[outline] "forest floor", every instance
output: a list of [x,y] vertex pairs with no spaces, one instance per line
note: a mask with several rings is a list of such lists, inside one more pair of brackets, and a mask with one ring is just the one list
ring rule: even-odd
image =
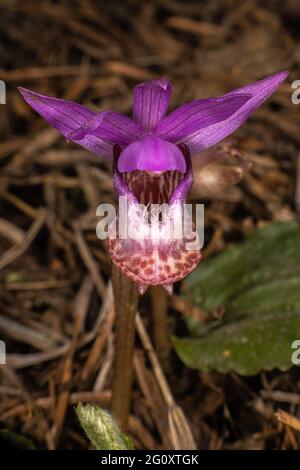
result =
[[[251,167],[237,186],[204,199],[206,235],[204,258],[222,252],[227,245],[241,240],[252,230],[271,221],[296,220],[300,212],[299,109],[291,100],[291,81],[299,79],[300,49],[298,31],[300,12],[295,1],[224,0],[205,2],[159,0],[148,2],[129,1],[97,2],[87,0],[35,1],[1,0],[0,79],[6,82],[6,105],[1,105],[0,136],[0,338],[6,342],[8,364],[0,367],[0,422],[2,427],[28,438],[39,448],[86,449],[90,446],[75,417],[74,405],[80,401],[96,402],[109,409],[111,394],[111,369],[114,351],[114,310],[110,279],[111,263],[104,243],[97,239],[95,210],[100,202],[114,202],[110,164],[63,139],[29,108],[17,91],[17,85],[49,95],[76,101],[93,109],[110,109],[130,114],[132,89],[136,83],[163,76],[170,78],[175,86],[171,107],[193,99],[218,95],[281,70],[290,70],[290,76],[271,99],[235,134],[235,145]],[[279,407],[295,416],[300,404],[299,370],[264,372],[252,377],[242,377],[235,374],[205,373],[188,370],[166,343],[163,347],[155,334],[153,310],[159,306],[168,316],[169,334],[184,332],[184,318],[190,314],[190,307],[179,297],[180,283],[173,297],[167,297],[159,290],[151,290],[141,299],[134,368],[134,383],[129,432],[137,449],[170,449],[184,447],[184,428],[189,426],[198,449],[294,449],[300,446],[299,432],[276,421],[275,414]],[[158,354],[158,364],[152,364],[146,344],[150,340]],[[180,424],[170,428],[170,419]],[[167,395],[164,386],[165,378],[168,384]]]

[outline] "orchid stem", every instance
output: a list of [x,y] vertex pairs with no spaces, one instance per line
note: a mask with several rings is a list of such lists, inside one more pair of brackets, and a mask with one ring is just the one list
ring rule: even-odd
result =
[[135,319],[138,303],[138,293],[136,285],[131,281],[120,273],[114,265],[112,267],[112,282],[114,295],[115,307],[116,328],[115,335],[115,354],[113,368],[112,393],[111,410],[113,416],[123,431],[126,432],[128,427],[128,421],[130,409],[132,384],[133,370],[133,359],[135,343]]

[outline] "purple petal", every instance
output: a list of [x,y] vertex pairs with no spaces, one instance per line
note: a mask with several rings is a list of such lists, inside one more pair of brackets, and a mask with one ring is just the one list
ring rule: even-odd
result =
[[[85,122],[90,120],[97,114],[92,111],[76,103],[62,99],[54,98],[39,94],[23,88],[18,89],[27,103],[58,131],[67,138],[71,132],[76,130],[80,127],[84,125]],[[112,158],[113,154],[113,145],[94,135],[87,135],[81,139],[76,141],[78,144],[92,152],[107,157]]]
[[105,141],[113,144],[128,145],[142,136],[142,128],[132,120],[120,113],[111,111],[105,111],[98,113],[76,130],[71,132],[67,137],[70,140],[74,140],[76,141],[82,139],[86,136],[93,135]]
[[186,171],[183,178],[178,185],[174,190],[170,200],[170,205],[178,203],[184,203],[191,188],[193,184],[193,172],[190,155],[188,148],[183,146],[183,151],[185,155],[186,167]]
[[123,150],[118,161],[118,168],[120,172],[130,172],[135,170],[148,171],[160,171],[177,170],[183,173],[186,171],[186,163],[183,154],[177,146],[169,142],[163,140],[156,136],[151,136],[149,135],[131,144]]
[[243,87],[226,94],[224,97],[235,97],[249,93],[253,96],[232,115],[221,122],[218,122],[200,130],[192,133],[187,133],[185,137],[180,137],[176,143],[183,143],[187,145],[193,155],[213,145],[222,140],[233,132],[244,123],[253,112],[271,95],[286,78],[288,76],[288,72],[281,72],[249,85]]
[[146,131],[153,130],[166,114],[172,90],[171,84],[167,79],[163,78],[161,79],[142,83],[136,86],[134,90],[133,107],[133,117],[134,121],[142,126]]
[[180,142],[189,135],[213,124],[223,121],[231,116],[251,98],[252,94],[241,94],[236,96],[204,99],[192,101],[181,106],[160,122],[155,130],[155,134],[171,142]]
[[134,203],[138,204],[138,202],[135,196],[131,190],[129,189],[128,185],[124,180],[120,172],[117,164],[120,154],[121,150],[119,146],[115,146],[114,148],[113,163],[113,185],[116,192],[119,196],[123,196],[128,198],[129,203]]

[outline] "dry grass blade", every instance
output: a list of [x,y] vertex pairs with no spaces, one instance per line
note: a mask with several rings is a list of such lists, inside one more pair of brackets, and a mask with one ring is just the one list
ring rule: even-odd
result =
[[67,287],[71,286],[72,281],[68,279],[64,280],[59,280],[52,279],[45,281],[20,282],[10,282],[5,285],[5,289],[11,291],[32,291],[65,289]]
[[182,314],[183,315],[194,319],[201,322],[207,321],[208,317],[208,314],[203,310],[193,305],[192,305],[186,300],[174,294],[171,298],[170,302],[172,307]]
[[136,327],[142,343],[152,365],[154,374],[163,397],[168,408],[169,432],[171,441],[173,444],[173,448],[177,450],[184,449],[196,449],[196,445],[193,438],[191,431],[184,414],[181,408],[176,404],[166,379],[150,340],[139,313],[136,314]]
[[88,312],[89,305],[91,301],[92,292],[94,287],[90,276],[86,275],[83,279],[80,288],[75,297],[73,302],[74,308],[73,315],[76,328],[76,331],[82,332],[84,327],[84,323]]
[[0,269],[2,269],[14,261],[26,252],[29,247],[44,224],[46,220],[46,211],[41,209],[37,218],[33,223],[29,230],[25,234],[21,242],[17,243],[3,254],[0,258]]
[[106,382],[111,371],[114,357],[114,336],[112,335],[108,337],[107,342],[107,349],[97,376],[96,377],[93,387],[94,392],[95,391],[99,391],[104,389],[105,385]]
[[88,356],[82,369],[81,375],[81,379],[83,382],[88,381],[92,374],[96,372],[99,366],[100,357],[106,342],[111,331],[114,319],[114,307],[112,298],[110,296],[108,290],[108,294],[106,299],[104,299],[104,304],[101,310],[101,322],[99,326],[99,331],[91,348],[89,352]]
[[[83,327],[90,303],[93,285],[88,275],[83,280],[83,281],[77,294],[74,300],[74,312],[73,319],[74,323],[73,332],[73,338],[62,364],[60,381],[59,382],[62,388],[71,382],[73,370],[74,355],[79,342],[79,337]],[[60,438],[70,397],[70,392],[67,388],[59,394],[54,412],[54,421],[55,425],[53,429],[53,443],[57,444]]]
[[225,30],[222,26],[217,25],[210,23],[203,22],[197,21],[191,19],[180,17],[169,17],[167,21],[167,26],[176,29],[180,31],[184,31],[189,33],[198,35],[202,36],[211,36],[220,35],[224,34]]
[[[142,424],[135,416],[131,415],[130,414],[129,421],[129,431],[134,437],[139,443],[142,449],[146,449],[153,450],[159,449],[158,445],[155,441],[152,436]],[[135,448],[137,448],[136,445]]]
[[[83,391],[81,392],[75,392],[70,394],[69,401],[69,405],[75,405],[79,402],[94,402],[102,406],[107,406],[111,399],[111,391],[90,392],[92,391]],[[26,403],[15,406],[4,412],[0,416],[0,420],[4,422],[10,418],[22,415],[29,411],[32,406],[30,403]],[[54,402],[54,398],[49,396],[50,397],[43,397],[35,399],[35,406],[44,410],[49,410],[53,406]]]
[[196,445],[190,428],[187,422],[186,416],[184,414],[182,409],[176,404],[168,408],[168,418],[170,439],[173,444],[175,450],[196,450]]
[[277,390],[271,391],[273,390],[261,390],[261,395],[265,398],[280,402],[287,403],[295,405],[300,405],[300,398],[299,394],[295,393],[286,392]]
[[40,350],[44,351],[48,351],[48,350],[58,346],[58,344],[48,335],[10,319],[0,315],[0,330],[10,337],[23,343],[28,344]]
[[93,281],[98,292],[101,298],[105,293],[105,285],[98,268],[97,264],[94,259],[90,250],[84,239],[83,233],[80,229],[75,226],[75,233],[79,251],[82,258],[90,274]]
[[275,415],[276,419],[280,422],[287,425],[300,432],[300,419],[280,409],[275,413]]
[[35,219],[38,217],[38,212],[39,210],[34,208],[14,194],[6,191],[1,191],[1,194],[0,194],[3,199],[7,201],[14,206],[23,213],[30,217],[30,218]]
[[168,428],[168,417],[167,415],[165,401],[162,395],[152,369],[151,369],[146,366],[147,358],[144,350],[136,350],[134,358],[134,366],[137,382],[145,401],[141,406],[142,416],[147,417],[146,421],[149,427],[152,427],[152,420],[157,429],[164,447],[169,449],[173,447],[173,444],[169,437]]
[[152,309],[153,327],[154,343],[156,352],[164,370],[168,369],[170,358],[171,345],[170,340],[170,334],[168,326],[168,300],[169,300],[165,291],[161,286],[155,286],[151,288],[151,299]]
[[62,346],[57,347],[53,350],[38,353],[18,354],[7,354],[7,361],[8,365],[14,369],[21,369],[29,367],[46,362],[56,359],[62,356],[67,352],[69,347],[69,343]]
[[17,244],[19,244],[23,241],[24,237],[24,231],[8,221],[4,219],[0,218],[0,234],[13,242]]

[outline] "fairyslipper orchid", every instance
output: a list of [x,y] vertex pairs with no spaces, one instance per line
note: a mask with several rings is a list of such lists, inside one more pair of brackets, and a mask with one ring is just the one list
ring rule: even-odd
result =
[[[200,248],[187,249],[187,240],[183,237],[179,239],[164,235],[165,224],[175,220],[176,209],[185,202],[187,194],[193,183],[192,157],[201,158],[201,152],[219,142],[240,127],[255,110],[271,95],[287,76],[287,72],[280,72],[262,80],[235,90],[217,98],[199,99],[183,105],[167,115],[167,111],[172,88],[170,82],[165,78],[139,84],[134,88],[133,111],[132,119],[115,111],[94,112],[83,106],[66,100],[49,97],[21,88],[20,91],[27,102],[34,109],[69,141],[73,141],[97,155],[113,160],[113,176],[115,190],[119,196],[126,196],[129,202],[129,214],[138,237],[123,239],[117,228],[117,237],[109,237],[109,248],[113,262],[126,275],[139,284],[139,289],[142,294],[149,285],[163,285],[171,294],[173,282],[180,280],[195,268],[201,258]],[[139,204],[143,204],[148,208],[150,204],[168,204],[168,215],[163,220],[159,219],[154,237],[150,230],[151,216],[146,210],[142,223],[136,215]]]

